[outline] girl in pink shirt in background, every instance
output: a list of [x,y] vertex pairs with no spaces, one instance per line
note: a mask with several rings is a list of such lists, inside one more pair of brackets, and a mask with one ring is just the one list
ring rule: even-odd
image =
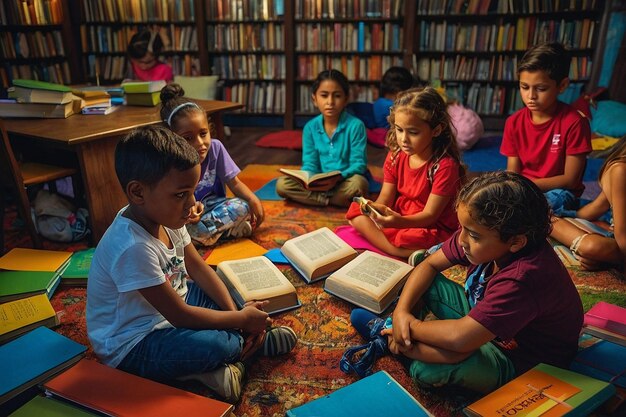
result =
[[163,47],[163,42],[158,32],[146,28],[136,33],[132,38],[127,48],[127,52],[130,61],[128,79],[143,81],[153,81],[164,80],[167,82],[173,81],[173,72],[171,66],[165,63],[161,62],[157,59]]

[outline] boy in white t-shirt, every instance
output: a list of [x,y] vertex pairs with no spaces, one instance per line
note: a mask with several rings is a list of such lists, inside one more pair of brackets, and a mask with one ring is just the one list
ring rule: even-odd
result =
[[203,260],[193,245],[185,226],[195,204],[194,192],[200,173],[198,154],[184,139],[164,127],[147,127],[133,131],[118,143],[115,153],[115,168],[120,183],[130,203],[120,211],[98,245],[93,260],[88,280],[86,312],[88,335],[96,354],[107,365],[148,378],[163,382],[192,379],[199,380],[227,401],[235,402],[239,399],[244,368],[242,362],[261,348],[265,355],[273,356],[291,351],[297,340],[295,333],[288,327],[268,328],[272,321],[263,309],[267,301],[255,301],[238,310],[227,289],[216,274]]

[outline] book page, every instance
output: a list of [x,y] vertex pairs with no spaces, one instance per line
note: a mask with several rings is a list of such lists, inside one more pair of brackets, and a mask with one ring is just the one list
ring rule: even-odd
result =
[[367,256],[363,258],[357,258],[336,273],[337,280],[341,280],[350,281],[357,286],[362,287],[374,294],[383,294],[397,282],[389,278],[396,276],[398,271],[402,270],[404,276],[406,269],[401,264],[390,259],[382,259],[378,257],[371,256]]
[[227,277],[230,282],[244,298],[247,302],[253,299],[262,299],[271,296],[287,293],[294,291],[293,286],[281,272],[265,257],[260,256],[241,260],[223,262],[218,265],[218,269],[222,271]]
[[288,259],[307,275],[311,277],[312,273],[321,266],[328,264],[334,261],[356,253],[356,251],[337,236],[326,226],[317,230],[289,240],[284,244],[281,250]]

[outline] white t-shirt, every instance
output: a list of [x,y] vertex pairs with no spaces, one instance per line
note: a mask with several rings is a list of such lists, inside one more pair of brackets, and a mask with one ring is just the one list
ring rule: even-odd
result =
[[96,248],[88,278],[86,315],[88,336],[95,352],[102,361],[109,366],[116,367],[137,343],[153,330],[173,327],[137,290],[158,285],[168,281],[179,295],[184,299],[187,292],[187,273],[184,261],[184,247],[192,241],[185,227],[175,230],[165,228],[173,244],[173,249],[167,248],[165,244],[152,236],[140,225],[121,215],[127,207],[124,207],[117,215]]

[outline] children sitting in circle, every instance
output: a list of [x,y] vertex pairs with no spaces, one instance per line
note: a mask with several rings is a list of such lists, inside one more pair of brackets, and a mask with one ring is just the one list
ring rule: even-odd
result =
[[349,83],[344,74],[336,69],[322,71],[312,84],[312,101],[321,114],[310,120],[304,127],[302,137],[302,169],[312,174],[323,173],[336,170],[341,171],[341,177],[328,180],[325,184],[320,184],[318,188],[323,188],[327,191],[316,191],[310,190],[296,180],[286,176],[278,178],[276,186],[277,195],[306,205],[321,206],[335,205],[333,206],[347,207],[355,196],[366,195],[368,191],[368,181],[365,176],[367,168],[366,135],[365,126],[359,119],[345,111],[349,96]]
[[[392,329],[384,328],[385,320],[363,309],[354,309],[350,319],[358,332],[366,338],[386,336],[388,350],[402,361],[417,384],[426,387],[454,385],[482,393],[488,393],[540,363],[546,363],[567,369],[577,352],[579,334],[583,320],[583,309],[579,294],[567,271],[546,239],[551,229],[550,209],[541,190],[527,178],[515,173],[503,171],[484,174],[472,180],[462,188],[456,200],[456,206],[460,227],[438,250],[423,260],[413,271],[406,282],[392,316]],[[447,278],[441,272],[455,265],[468,266],[464,287]],[[436,320],[424,320],[428,312],[435,315]]]
[[373,202],[368,201],[364,204],[353,203],[346,214],[349,223],[375,247],[391,255],[406,258],[417,249],[426,249],[447,239],[458,227],[458,221],[452,204],[464,177],[464,169],[461,163],[445,102],[435,89],[428,87],[423,89],[413,89],[399,93],[388,119],[391,126],[387,136],[387,145],[389,152],[383,166],[384,180],[379,197]]
[[130,61],[129,70],[126,78],[131,80],[146,81],[153,81],[164,80],[167,82],[173,81],[173,72],[171,66],[158,60],[160,54],[163,47],[163,42],[159,33],[156,31],[145,28],[139,31],[133,35],[127,48],[127,53]]
[[[205,111],[192,101],[184,97],[184,90],[175,82],[164,87],[161,92],[161,106],[160,115],[170,129],[182,137],[195,148],[200,157],[201,177],[194,192],[196,203],[186,226],[193,241],[205,246],[211,246],[220,240],[249,236],[264,220],[264,210],[261,201],[237,176],[240,171],[221,142],[211,138],[211,130]],[[235,198],[226,198],[226,186],[235,194]]]
[[519,63],[517,70],[521,98],[525,106],[506,119],[500,152],[507,157],[507,170],[520,173],[533,181],[545,194],[551,207],[557,214],[564,209],[572,209],[578,206],[578,199],[584,190],[583,177],[586,164],[587,154],[591,152],[591,133],[588,119],[569,105],[558,100],[558,95],[564,91],[569,84],[570,57],[563,46],[557,43],[535,45],[526,52]]
[[594,221],[605,215],[608,210],[611,230],[603,234],[589,233],[570,222],[565,218],[555,218],[551,237],[569,246],[574,254],[580,261],[583,268],[590,270],[604,269],[608,267],[615,267],[623,270],[626,263],[626,136],[623,136],[607,157],[599,171],[599,177],[600,193],[592,202],[580,208],[576,211],[566,214],[589,221]]

